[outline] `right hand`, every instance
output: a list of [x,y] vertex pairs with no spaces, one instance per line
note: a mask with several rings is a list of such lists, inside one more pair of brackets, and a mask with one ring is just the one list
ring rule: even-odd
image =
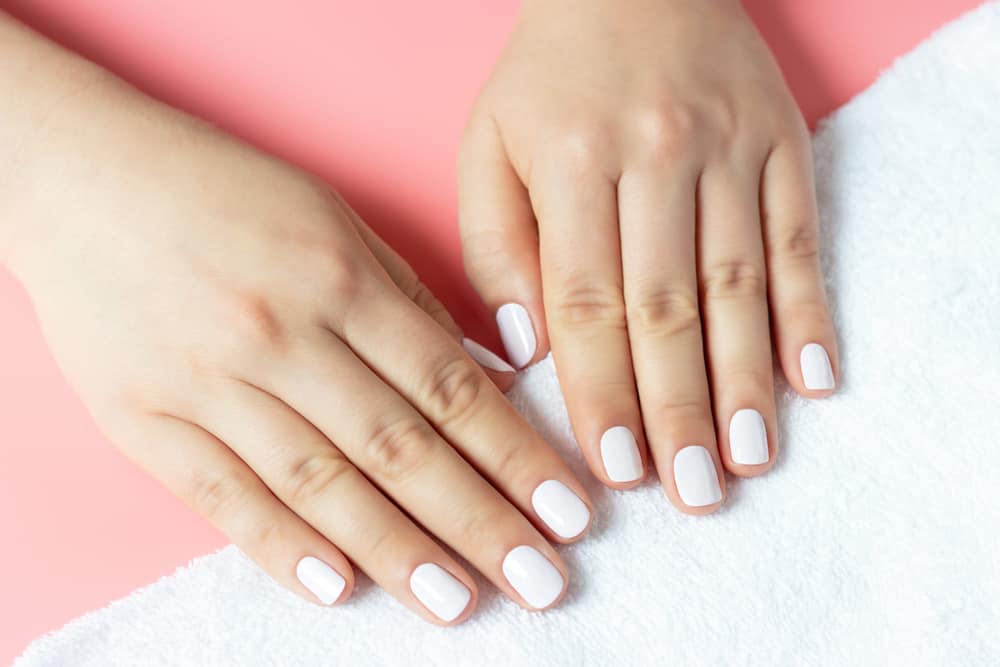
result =
[[[586,493],[559,456],[521,418],[464,349],[458,328],[410,270],[326,185],[201,123],[142,97],[108,76],[46,115],[5,194],[3,211],[16,230],[8,255],[11,268],[28,289],[56,358],[108,436],[129,456],[216,525],[277,581],[310,600],[331,604],[348,598],[354,581],[351,561],[415,613],[436,624],[455,624],[469,617],[477,601],[475,580],[428,532],[447,545],[524,608],[549,608],[564,594],[568,570],[548,541],[569,542],[582,537],[592,515]],[[513,376],[493,373],[503,383]]]

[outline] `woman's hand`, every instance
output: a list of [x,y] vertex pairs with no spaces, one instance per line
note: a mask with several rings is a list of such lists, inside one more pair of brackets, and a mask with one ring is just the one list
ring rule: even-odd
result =
[[467,271],[488,306],[495,310],[510,360],[519,367],[540,359],[551,345],[574,430],[594,474],[610,487],[627,488],[641,480],[649,448],[668,496],[681,511],[699,514],[718,508],[724,496],[723,467],[742,477],[760,474],[773,464],[777,450],[771,347],[772,334],[785,376],[801,395],[816,398],[832,392],[837,369],[836,346],[817,255],[817,217],[808,132],[771,56],[736,0],[526,0],[515,33],[471,116],[460,157],[460,216]]
[[[105,432],[129,456],[218,526],[277,581],[309,599],[329,604],[346,600],[353,585],[352,562],[410,609],[436,624],[454,624],[467,618],[476,604],[476,583],[463,566],[430,536],[440,539],[524,608],[553,606],[566,589],[567,569],[548,541],[571,542],[586,532],[591,516],[586,493],[554,451],[523,421],[464,348],[458,328],[405,264],[325,185],[182,114],[147,100],[111,77],[91,72],[49,97],[43,113],[7,114],[41,123],[23,132],[15,170],[5,182],[2,215],[10,267],[29,290],[54,354]],[[56,57],[44,49],[44,57],[24,62],[36,79]]]

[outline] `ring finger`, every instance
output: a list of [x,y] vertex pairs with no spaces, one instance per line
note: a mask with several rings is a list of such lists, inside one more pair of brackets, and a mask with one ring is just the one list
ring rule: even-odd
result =
[[[729,167],[708,167],[700,179],[699,216],[701,240],[699,251],[701,303],[715,418],[721,453],[727,469],[742,476],[761,474],[773,463],[777,450],[772,360],[766,294],[766,271],[759,213],[759,172],[740,173]],[[759,164],[761,160],[740,159],[733,164]]]

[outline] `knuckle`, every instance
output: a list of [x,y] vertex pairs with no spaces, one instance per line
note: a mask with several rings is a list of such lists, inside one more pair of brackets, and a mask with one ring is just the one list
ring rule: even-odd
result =
[[642,150],[647,157],[657,162],[673,160],[693,150],[701,125],[700,114],[693,108],[685,104],[673,102],[669,104],[652,106],[638,111],[636,115],[636,125],[639,139],[642,143]]
[[802,221],[791,224],[783,231],[776,232],[768,241],[768,255],[778,260],[818,261],[819,247],[817,229],[815,223],[801,217]]
[[713,110],[712,118],[712,122],[716,132],[723,143],[727,144],[736,138],[740,136],[742,121],[740,113],[740,105],[735,100],[727,98],[722,98],[716,103]]
[[226,472],[211,472],[196,470],[193,475],[189,492],[190,503],[197,512],[218,526],[227,522],[230,518],[239,514],[238,508],[242,504],[245,492],[245,487],[237,475]]
[[498,282],[509,280],[512,269],[521,265],[519,258],[530,255],[530,250],[506,230],[480,226],[462,227],[462,258],[466,275],[478,289],[494,291]]
[[709,268],[702,277],[702,292],[706,300],[718,300],[736,298],[746,298],[759,299],[764,297],[766,286],[766,280],[763,268],[752,262],[734,261],[719,264]]
[[443,426],[454,423],[467,417],[477,404],[485,388],[486,379],[478,368],[467,359],[458,358],[439,365],[428,377],[423,394],[425,403],[428,407],[428,412],[435,422]]
[[318,272],[318,279],[322,287],[321,291],[329,295],[338,303],[353,302],[361,290],[362,285],[361,274],[357,266],[357,261],[352,259],[347,261],[326,264],[324,268]]
[[285,327],[272,303],[270,298],[260,293],[254,292],[234,295],[230,301],[229,329],[237,332],[237,340],[249,345],[255,353],[261,349],[273,349],[283,347],[287,337]]
[[400,482],[411,476],[427,462],[436,448],[436,440],[432,429],[424,421],[413,418],[406,418],[377,426],[368,439],[365,448],[365,458],[369,467],[376,475],[390,482]]
[[676,335],[698,329],[700,325],[700,316],[697,298],[692,291],[677,286],[661,286],[642,291],[631,306],[629,312],[629,325],[640,335],[659,337]]
[[335,234],[329,233],[302,239],[297,248],[303,273],[315,280],[323,296],[338,304],[355,297],[361,286],[360,259],[363,255],[360,248]]
[[421,281],[417,280],[408,295],[411,300],[424,311],[433,314],[442,311],[443,307],[430,289]]
[[559,169],[572,174],[589,173],[600,168],[609,154],[614,143],[613,134],[607,125],[600,120],[588,119],[581,122],[567,124],[566,128],[557,136],[551,153]]
[[461,231],[463,258],[466,270],[471,275],[477,269],[484,266],[496,272],[501,272],[508,262],[509,252],[509,239],[507,234],[500,230],[483,226],[463,227]]
[[578,280],[570,281],[570,285],[557,297],[554,309],[554,319],[561,324],[572,329],[596,327],[624,329],[626,322],[624,298],[620,289],[615,286]]
[[284,534],[285,523],[278,519],[272,519],[263,520],[256,516],[246,516],[246,533],[240,537],[240,548],[249,554],[262,554],[275,545],[287,542]]
[[350,471],[350,464],[342,457],[332,452],[311,454],[294,461],[287,471],[285,485],[285,496],[291,505],[302,506],[320,497],[330,494],[342,477]]
[[519,488],[523,486],[530,486],[529,478],[538,474],[538,464],[523,447],[510,445],[501,451],[495,452],[495,460],[491,462],[490,470],[494,471],[496,479],[504,480],[514,488]]

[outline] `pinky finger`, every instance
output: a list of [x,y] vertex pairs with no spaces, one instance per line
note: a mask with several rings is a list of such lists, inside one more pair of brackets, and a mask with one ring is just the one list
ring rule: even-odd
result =
[[766,252],[768,292],[775,344],[786,379],[799,394],[812,398],[821,398],[833,392],[839,378],[839,368],[836,337],[825,292],[819,254],[818,211],[816,200],[812,160],[808,140],[803,137],[775,146],[764,168],[761,189],[761,209]]
[[143,443],[140,451],[125,450],[126,454],[165,485],[171,491],[212,523],[278,583],[311,602],[331,605],[343,602],[350,596],[354,583],[353,570],[347,558],[325,538],[277,499],[251,469],[222,442],[198,426],[170,416],[156,416],[137,426],[136,441]]

